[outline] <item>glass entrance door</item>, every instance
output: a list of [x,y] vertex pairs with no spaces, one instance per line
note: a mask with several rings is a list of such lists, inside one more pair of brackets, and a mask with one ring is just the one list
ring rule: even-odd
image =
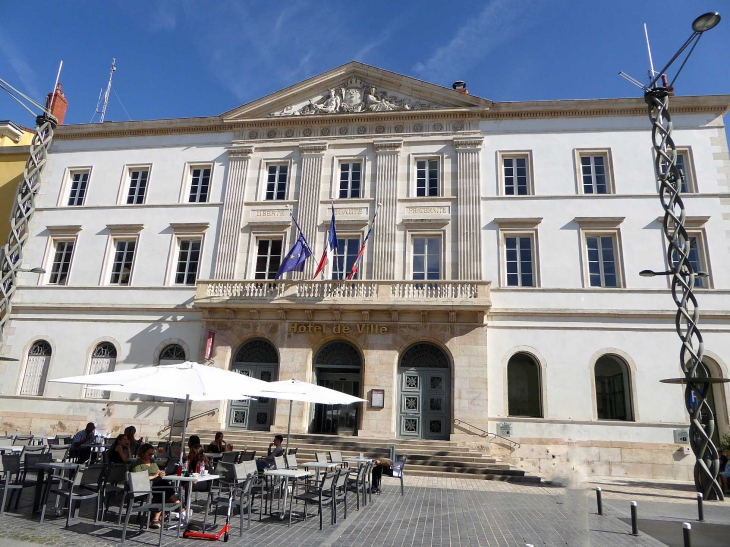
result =
[[[339,435],[356,435],[359,415],[359,404],[343,405],[332,405],[316,404],[314,414],[313,433]],[[359,397],[360,389],[359,374],[325,373],[319,373],[317,381],[318,385],[344,393]]]

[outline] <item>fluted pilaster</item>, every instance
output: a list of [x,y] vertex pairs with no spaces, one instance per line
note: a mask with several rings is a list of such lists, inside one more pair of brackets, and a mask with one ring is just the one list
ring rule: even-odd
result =
[[382,280],[390,280],[395,279],[396,249],[397,199],[398,166],[402,141],[387,140],[389,141],[375,141],[374,146],[376,154],[376,166],[375,189],[376,204],[381,205],[376,226],[372,235],[373,241],[373,279]]
[[215,265],[214,278],[220,280],[234,280],[235,271],[244,205],[245,193],[245,184],[248,171],[250,157],[254,150],[252,146],[229,148],[229,155],[230,161],[223,206],[223,213],[219,232],[220,237]]
[[453,139],[457,157],[457,208],[458,248],[458,280],[482,280],[481,241],[481,216],[480,152],[483,142],[483,137]]
[[[327,147],[327,143],[307,143],[299,145],[300,153],[302,158],[299,197],[297,212],[297,219],[308,242],[314,251],[315,242],[317,237],[317,231],[322,174],[323,157]],[[312,279],[318,258],[314,256],[305,263],[305,268],[303,272],[293,272],[293,279]]]

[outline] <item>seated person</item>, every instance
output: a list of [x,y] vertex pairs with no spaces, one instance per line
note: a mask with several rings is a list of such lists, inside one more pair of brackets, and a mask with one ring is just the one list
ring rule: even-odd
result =
[[125,429],[123,434],[127,437],[129,441],[129,445],[130,453],[133,454],[138,450],[140,443],[136,438],[136,428],[133,426],[129,426]]
[[215,440],[209,444],[206,451],[209,453],[222,453],[226,451],[226,446],[225,442],[223,438],[223,433],[219,431],[215,435]]
[[78,463],[85,463],[90,458],[91,452],[91,446],[95,440],[95,424],[92,422],[88,422],[84,430],[80,431],[73,437],[70,452],[70,457],[77,459]]
[[[211,471],[211,462],[205,457],[203,446],[198,446],[190,450],[187,460],[187,468],[190,474],[195,473],[200,473],[204,470]],[[201,483],[193,482],[193,491],[197,492],[208,491],[212,481],[206,481]]]
[[[149,442],[141,445],[137,454],[138,458],[138,463],[130,470],[133,472],[147,471],[153,488],[165,492],[166,502],[175,503],[179,500],[176,495],[175,488],[170,482],[162,480],[165,474],[152,459],[155,453],[154,447]],[[156,512],[151,515],[150,528],[159,529],[161,525],[161,512]]]
[[283,449],[281,445],[283,441],[283,435],[276,435],[273,442],[269,444],[267,457],[259,458],[256,462],[257,468],[261,470],[269,468],[274,465],[276,457],[283,456]]
[[113,464],[128,463],[131,458],[130,442],[128,437],[123,434],[118,435],[110,449],[109,454],[109,462]]
[[372,471],[372,493],[379,493],[382,474],[384,473],[389,476],[393,476],[393,472],[392,468],[393,462],[386,458],[381,459],[375,459]]

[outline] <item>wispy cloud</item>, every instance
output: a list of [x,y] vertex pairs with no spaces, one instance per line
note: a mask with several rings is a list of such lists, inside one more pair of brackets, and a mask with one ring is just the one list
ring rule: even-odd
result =
[[354,54],[353,59],[357,61],[362,61],[372,52],[388,41],[393,33],[401,23],[400,18],[394,20],[373,39],[365,44]]
[[37,84],[37,75],[18,47],[10,40],[8,32],[0,25],[0,52],[7,60],[15,72],[21,85],[16,85],[21,91],[27,94],[39,102],[43,103],[43,97]]
[[167,0],[157,0],[155,6],[148,19],[150,28],[154,31],[172,31],[176,29],[177,25],[177,15],[176,11],[177,7],[174,3]]
[[491,0],[479,14],[459,28],[450,41],[437,49],[427,60],[417,63],[413,68],[414,72],[427,81],[442,82],[461,77],[465,71],[489,55],[497,46],[523,31],[535,21],[535,6],[531,0]]

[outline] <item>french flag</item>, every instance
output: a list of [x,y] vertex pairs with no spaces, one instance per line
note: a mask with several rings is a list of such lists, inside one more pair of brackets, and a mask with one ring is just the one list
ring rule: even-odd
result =
[[370,227],[367,233],[360,250],[357,256],[355,261],[352,266],[351,271],[347,276],[346,280],[351,280],[357,272],[365,251],[368,240],[374,228],[376,220],[380,206],[380,203],[378,203],[375,213],[371,222]]
[[330,226],[327,232],[326,236],[325,249],[315,272],[313,279],[316,279],[318,275],[322,272],[326,264],[332,260],[332,255],[337,252],[338,245],[338,241],[335,226],[335,214],[334,207],[332,204],[332,214]]

